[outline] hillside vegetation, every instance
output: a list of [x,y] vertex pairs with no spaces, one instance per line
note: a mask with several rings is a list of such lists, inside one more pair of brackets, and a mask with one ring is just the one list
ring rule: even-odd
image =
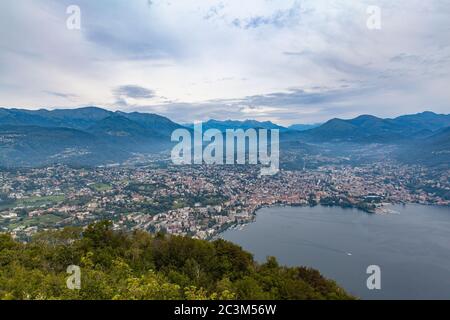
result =
[[[112,230],[110,222],[99,222],[85,229],[71,228],[40,233],[30,243],[19,243],[6,234],[0,235],[0,299],[173,299],[353,299],[333,282],[322,277],[318,271],[301,267],[289,268],[280,266],[274,258],[268,258],[266,264],[257,264],[251,255],[232,243],[222,240],[211,242],[182,237],[169,236],[161,234],[153,235],[138,230],[131,234]],[[78,265],[81,269],[81,290],[69,290],[66,285],[67,274],[66,270],[69,265]]]

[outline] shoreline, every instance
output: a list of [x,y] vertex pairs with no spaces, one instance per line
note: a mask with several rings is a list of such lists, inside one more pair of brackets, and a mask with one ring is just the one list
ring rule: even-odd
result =
[[236,229],[240,226],[244,226],[251,223],[255,222],[257,216],[257,212],[262,209],[266,208],[287,207],[293,207],[291,208],[299,207],[303,208],[306,207],[310,207],[312,208],[320,206],[332,208],[333,207],[337,207],[343,209],[356,209],[356,210],[369,215],[381,215],[400,214],[397,211],[386,208],[388,206],[400,205],[405,206],[409,205],[428,206],[442,208],[446,208],[450,209],[450,206],[442,205],[431,204],[427,204],[412,202],[406,202],[391,203],[385,202],[379,206],[372,212],[363,209],[356,206],[329,205],[319,204],[314,205],[294,203],[293,204],[279,203],[267,205],[260,205],[256,207],[251,211],[250,215],[253,219],[242,223],[236,222],[234,223],[208,238],[206,240],[210,241],[214,241],[220,238],[221,234],[227,231]]

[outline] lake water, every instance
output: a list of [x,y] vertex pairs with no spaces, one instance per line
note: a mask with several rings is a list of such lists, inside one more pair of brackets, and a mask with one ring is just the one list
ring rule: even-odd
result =
[[[258,261],[265,261],[267,256],[275,256],[281,264],[292,266],[301,265],[316,268],[325,276],[334,280],[349,292],[363,299],[450,299],[450,209],[432,206],[410,205],[395,205],[388,207],[397,212],[386,215],[371,215],[355,209],[345,209],[338,207],[279,207],[263,208],[257,212],[256,221],[245,226],[242,230],[236,229],[225,231],[220,237],[240,245],[246,250],[252,252]],[[366,283],[369,276],[366,272],[369,265],[378,265],[381,269],[381,290],[368,290]]]

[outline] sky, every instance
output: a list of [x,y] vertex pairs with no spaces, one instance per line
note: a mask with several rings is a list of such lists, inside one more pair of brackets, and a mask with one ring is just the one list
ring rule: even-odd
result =
[[[284,125],[299,123],[320,123],[335,117],[350,118],[363,114],[390,117],[429,110],[440,113],[450,113],[450,1],[446,0],[238,0],[35,0],[31,1],[1,0],[0,8],[0,106],[33,109],[71,108],[94,105],[113,110],[149,112],[161,114],[181,123],[219,119],[272,121]],[[67,20],[73,16],[66,9],[73,4],[80,8],[80,29],[68,29]],[[368,22],[376,18],[369,6],[377,6],[380,10],[380,28],[368,28]]]

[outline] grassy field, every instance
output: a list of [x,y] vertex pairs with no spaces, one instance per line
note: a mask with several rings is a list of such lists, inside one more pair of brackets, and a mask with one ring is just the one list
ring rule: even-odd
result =
[[27,198],[19,199],[13,202],[2,205],[0,205],[0,210],[2,210],[11,209],[17,207],[39,207],[44,205],[48,205],[62,202],[65,198],[64,195],[53,195],[55,196],[50,196],[38,197],[36,196]]
[[99,192],[101,192],[108,191],[112,189],[112,186],[108,184],[100,183],[96,183],[98,184],[93,184],[91,187],[95,190]]
[[32,217],[30,218],[26,218],[17,223],[13,223],[8,226],[11,230],[16,228],[17,227],[21,226],[28,227],[32,226],[45,227],[52,226],[62,220],[62,218],[52,214],[47,214],[45,215]]

